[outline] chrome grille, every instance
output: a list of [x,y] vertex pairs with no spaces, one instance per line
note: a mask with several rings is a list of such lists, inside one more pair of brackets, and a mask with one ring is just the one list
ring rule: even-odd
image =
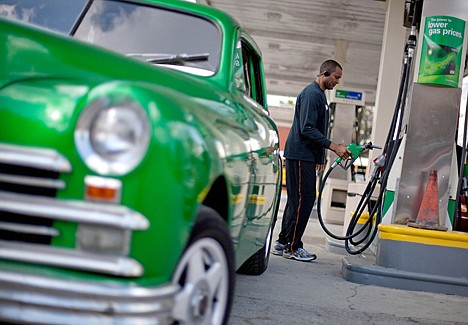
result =
[[40,264],[121,276],[134,277],[142,275],[144,271],[140,263],[124,254],[109,254],[59,247],[49,245],[53,236],[60,236],[59,230],[53,227],[55,221],[68,222],[98,227],[108,227],[127,233],[129,238],[133,230],[146,230],[149,226],[149,222],[143,215],[122,205],[78,200],[62,200],[55,197],[58,190],[65,188],[65,183],[59,179],[60,174],[71,172],[71,166],[67,159],[54,150],[22,147],[23,146],[0,144],[0,259],[5,259],[36,264]]
[[65,187],[65,185],[63,181],[58,180],[59,173],[54,171],[50,171],[27,167],[8,164],[0,164],[0,190],[13,192],[52,197],[56,195],[56,191]]
[[[30,148],[14,145],[0,144],[0,191],[7,193],[25,194],[29,195],[45,197],[55,197],[58,190],[65,188],[65,183],[59,179],[60,173],[71,171],[71,166],[65,158],[51,149]],[[41,244],[50,244],[52,237],[58,235],[58,231],[52,227],[53,223],[53,219],[42,217],[38,218],[11,212],[0,209],[0,240],[12,241]]]

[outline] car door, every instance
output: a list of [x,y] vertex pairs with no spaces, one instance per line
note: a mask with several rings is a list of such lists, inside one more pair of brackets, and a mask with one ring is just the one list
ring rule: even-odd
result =
[[[237,48],[240,62],[239,70],[243,70],[239,75],[243,80],[237,81],[239,91],[238,100],[239,110],[246,114],[250,123],[246,129],[249,136],[248,143],[250,148],[249,153],[249,172],[250,170],[248,193],[241,237],[242,246],[249,247],[262,247],[274,214],[278,188],[279,166],[279,158],[278,154],[279,142],[276,126],[273,120],[269,117],[267,108],[266,95],[262,65],[261,56],[255,44],[249,36],[241,33]],[[254,253],[250,251],[245,254]]]

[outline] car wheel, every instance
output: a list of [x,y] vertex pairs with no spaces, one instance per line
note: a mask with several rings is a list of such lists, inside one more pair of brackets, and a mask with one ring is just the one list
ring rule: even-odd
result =
[[232,303],[234,286],[234,253],[230,235],[225,221],[212,209],[205,206],[201,206],[188,244],[178,264],[173,277],[172,282],[180,285],[180,290],[176,296],[173,316],[177,324],[204,324],[208,325],[226,324],[228,319]]

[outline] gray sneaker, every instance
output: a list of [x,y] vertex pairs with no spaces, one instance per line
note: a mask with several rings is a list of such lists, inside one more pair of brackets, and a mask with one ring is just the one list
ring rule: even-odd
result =
[[282,256],[289,259],[294,259],[300,261],[312,261],[316,259],[318,257],[314,254],[310,253],[303,248],[299,248],[293,251],[292,253],[289,248],[286,248],[283,252]]
[[283,250],[284,250],[286,245],[284,244],[279,243],[281,242],[276,241],[272,249],[272,254],[280,256],[283,255]]

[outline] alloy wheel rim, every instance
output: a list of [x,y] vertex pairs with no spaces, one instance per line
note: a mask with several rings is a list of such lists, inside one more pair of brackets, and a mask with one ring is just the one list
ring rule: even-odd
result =
[[215,240],[211,238],[203,238],[193,243],[184,253],[174,274],[172,282],[181,285],[180,290],[176,296],[173,316],[180,324],[213,325],[222,323],[227,303],[229,291],[229,273],[227,260],[222,246]]

